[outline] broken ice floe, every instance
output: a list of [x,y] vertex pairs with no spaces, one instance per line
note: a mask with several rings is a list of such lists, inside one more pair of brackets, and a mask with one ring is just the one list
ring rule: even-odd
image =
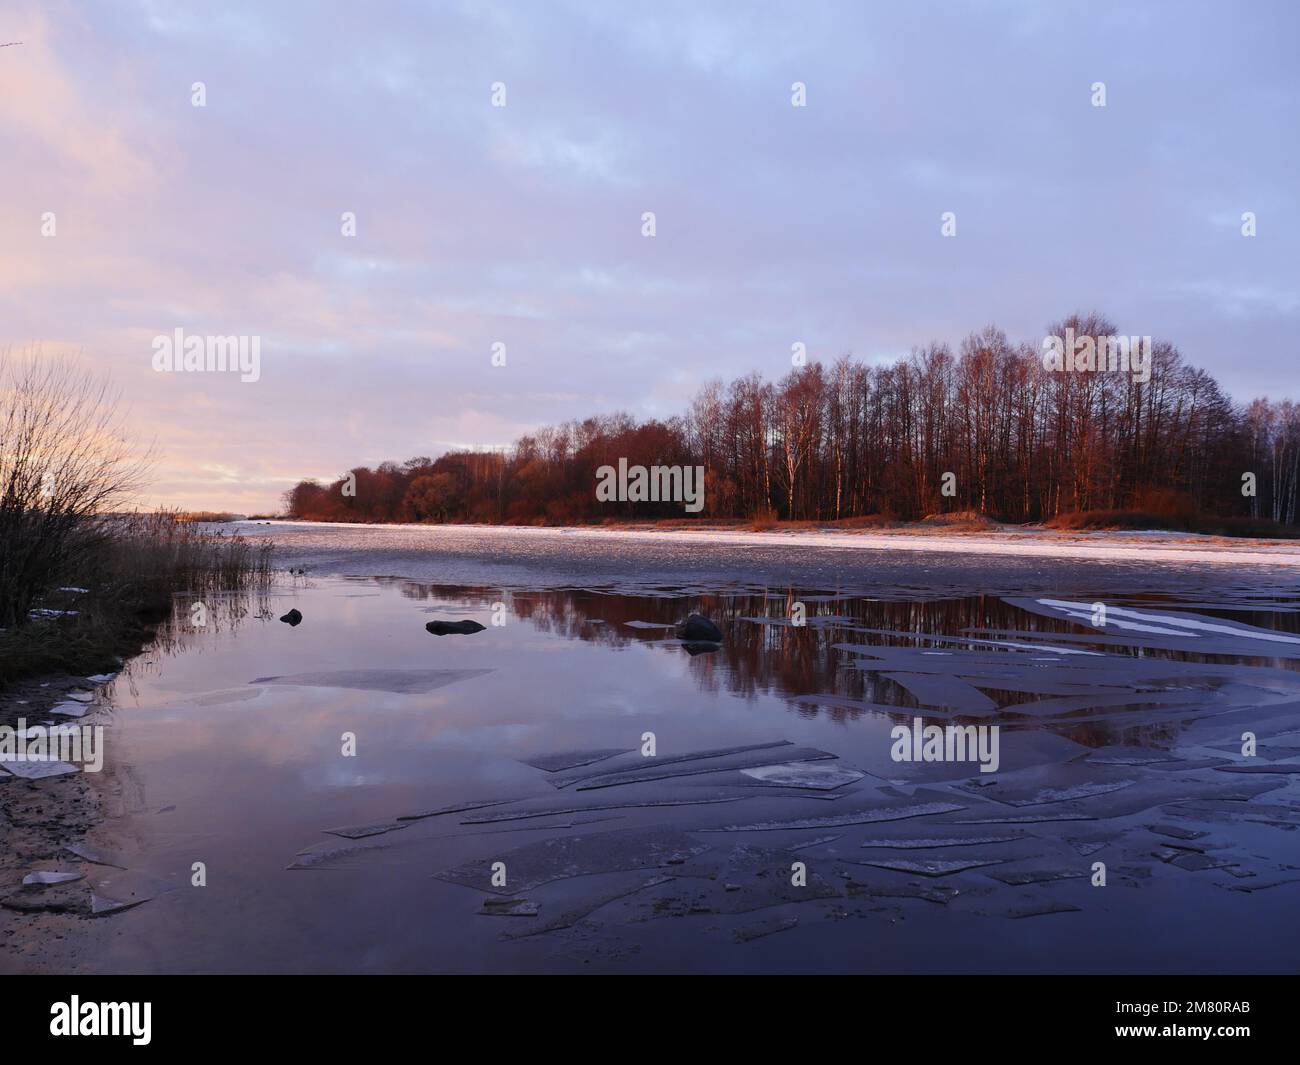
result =
[[940,877],[970,870],[1004,863],[1005,859],[947,859],[929,858],[907,859],[862,859],[854,860],[854,864],[864,865],[909,874],[916,874],[932,877]]
[[381,834],[409,827],[414,822],[408,818],[352,826],[348,826],[323,829],[326,833],[350,839],[359,839]]
[[869,839],[860,844],[864,848],[903,849],[932,849],[995,844],[1018,841],[1029,837],[1022,835],[1000,835],[996,836],[981,836],[958,838],[951,837],[882,839]]
[[728,851],[710,852],[685,863],[674,871],[677,878],[672,887],[658,893],[645,916],[649,918],[695,914],[736,914],[842,896],[838,886],[826,878],[817,865],[807,866],[805,883],[796,885],[791,878],[792,857],[789,848],[747,844],[734,845]]
[[1191,830],[1174,825],[1161,824],[1148,826],[1151,832],[1182,840],[1192,840],[1205,837],[1207,832]]
[[818,790],[832,790],[863,779],[867,774],[853,768],[840,766],[828,766],[804,762],[789,762],[776,765],[770,765],[740,769],[741,773],[764,784],[776,787],[808,788]]
[[999,816],[954,820],[949,824],[972,825],[1001,824],[1013,825],[1058,822],[1063,821],[1091,821],[1097,819],[1091,815],[1073,812],[1046,812],[1018,815]]
[[1041,902],[1014,908],[1008,911],[1006,916],[1013,919],[1019,919],[1065,913],[1082,912],[1080,907],[1067,903],[1052,901]]
[[470,811],[483,808],[504,805],[519,801],[518,799],[493,799],[489,800],[475,800],[455,803],[411,813],[398,815],[394,820],[403,821],[416,821],[449,814]]
[[865,808],[829,816],[737,824],[701,830],[711,832],[739,832],[818,829],[890,821],[966,810],[966,806],[945,802],[922,802],[918,803],[881,803]]
[[646,809],[717,804],[741,801],[741,796],[723,795],[719,796],[703,796],[696,798],[653,800],[635,800],[624,802],[577,805],[557,805],[553,802],[537,807],[516,808],[491,814],[478,815],[464,819],[461,823],[467,825],[495,823],[585,812],[618,809]]
[[493,671],[489,669],[401,670],[396,669],[356,669],[350,670],[315,672],[257,678],[249,683],[334,688],[387,692],[398,694],[424,694],[451,684],[485,675]]
[[89,707],[84,703],[72,701],[66,701],[53,706],[49,712],[56,715],[81,718],[89,711]]
[[124,869],[127,867],[124,857],[110,850],[82,841],[77,843],[65,844],[64,849],[74,855],[92,863]]
[[[598,891],[560,913],[537,924],[515,929],[508,929],[504,934],[505,939],[521,939],[569,928],[592,915],[606,906],[640,892],[673,881],[672,876],[654,876],[630,885]],[[505,904],[508,899],[490,900]],[[484,908],[489,902],[485,901]]]
[[[1127,634],[1173,638],[1185,646],[1197,642],[1214,644],[1214,653],[1248,653],[1252,643],[1257,653],[1261,645],[1267,645],[1271,654],[1300,656],[1300,637],[1202,615],[1163,610],[1135,609],[1106,603],[1103,631],[1108,634],[1116,631]],[[1066,619],[1091,626],[1094,620],[1094,603],[1046,598],[1007,598],[1010,604],[1040,615]]]
[[593,750],[572,751],[541,755],[523,759],[524,763],[538,769],[552,773],[585,766],[608,759],[616,755],[628,753],[629,748],[608,748]]
[[732,935],[737,942],[745,943],[783,931],[795,928],[799,922],[798,916],[792,915],[787,917],[778,917],[770,918],[734,929]]
[[901,898],[920,899],[938,905],[945,905],[958,895],[958,889],[944,885],[932,885],[868,883],[848,879],[846,890],[850,896],[868,896],[872,898]]
[[503,895],[513,895],[556,880],[601,873],[658,868],[680,863],[706,850],[708,845],[697,842],[681,831],[655,830],[619,830],[595,834],[552,838],[520,847],[500,857],[508,870],[508,882],[500,887],[492,883],[491,860],[470,861],[435,874],[437,879]]
[[[693,751],[675,755],[661,755],[650,758],[630,753],[620,758],[612,765],[602,766],[598,773],[580,773],[553,777],[550,782],[560,788],[602,776],[635,772],[645,768],[666,766],[691,761],[718,759],[750,752],[793,747],[788,739],[741,746]],[[788,758],[790,752],[782,750],[781,755]]]
[[1030,770],[1020,787],[1004,782],[1006,778],[999,779],[994,786],[975,789],[968,784],[954,785],[959,789],[1015,807],[1042,805],[1078,800],[1122,790],[1136,784],[1135,779],[1103,780],[1083,780],[1076,783],[1053,785],[1046,782],[1055,777],[1060,777],[1068,767],[1058,767],[1052,771]]
[[43,761],[30,761],[0,760],[0,770],[6,771],[18,777],[29,780],[38,780],[65,775],[80,773],[80,767],[70,763],[55,760]]
[[[646,760],[650,763],[643,768],[588,778],[577,782],[576,791],[586,791],[689,776],[703,775],[722,771],[770,765],[770,756],[764,752],[753,752],[745,754],[731,755],[709,760],[709,765],[696,760],[661,765],[657,760]],[[784,753],[793,760],[803,761],[835,759],[836,755],[814,748],[795,747]]]
[[1010,886],[1020,886],[1066,880],[1087,878],[1091,873],[1085,869],[1066,869],[1055,868],[1019,871],[994,870],[986,874]]
[[1300,774],[1300,763],[1264,763],[1260,764],[1230,765],[1218,765],[1213,768],[1218,772],[1248,774]]
[[367,843],[364,839],[345,843],[325,842],[312,845],[298,852],[294,860],[286,868],[290,870],[304,870],[316,868],[334,862],[381,849],[385,844]]
[[486,915],[524,917],[536,917],[539,912],[539,904],[527,900],[507,898],[490,898],[483,899],[479,913]]
[[83,879],[83,873],[72,871],[34,871],[24,876],[22,883],[26,885],[48,885],[74,882]]
[[96,916],[105,916],[133,908],[149,900],[146,898],[142,898],[123,901],[105,897],[92,893],[91,898],[91,913]]

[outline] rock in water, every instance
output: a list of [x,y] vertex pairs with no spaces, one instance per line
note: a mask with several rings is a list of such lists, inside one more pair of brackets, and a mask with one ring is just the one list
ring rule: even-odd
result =
[[288,624],[291,626],[297,626],[303,620],[303,616],[299,610],[295,608],[279,618],[280,621]]
[[699,614],[692,613],[683,621],[677,624],[675,631],[678,639],[694,642],[704,641],[717,643],[722,641],[723,635],[720,629],[709,619]]
[[470,619],[457,622],[439,621],[432,621],[426,624],[426,631],[434,635],[461,634],[473,634],[484,630],[486,627]]

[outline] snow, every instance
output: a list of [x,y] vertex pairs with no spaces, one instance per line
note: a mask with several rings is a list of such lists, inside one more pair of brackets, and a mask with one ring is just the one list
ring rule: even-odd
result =
[[783,546],[1070,559],[1200,563],[1300,567],[1300,542],[1234,540],[1152,531],[1070,534],[1041,529],[1019,529],[977,534],[917,534],[904,530],[896,532],[777,531],[759,532],[712,528],[698,530],[589,527],[548,528],[489,525],[440,526],[403,523],[331,523],[276,521],[254,523],[285,528],[396,529],[419,532],[433,541],[445,536],[460,537],[477,530],[501,537],[523,540],[552,538],[558,535],[593,541],[700,543],[718,546]]

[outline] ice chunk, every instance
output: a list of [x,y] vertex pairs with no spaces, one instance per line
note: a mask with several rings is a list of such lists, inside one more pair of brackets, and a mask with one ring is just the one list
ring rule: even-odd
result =
[[894,859],[860,860],[853,863],[910,874],[916,874],[932,877],[941,877],[972,869],[1004,863],[1005,859]]
[[83,841],[72,844],[66,844],[64,849],[74,855],[92,863],[119,868],[126,869],[125,859],[116,853]]
[[995,786],[984,786],[976,790],[968,783],[953,785],[957,789],[1015,807],[1042,805],[1077,800],[1122,790],[1135,784],[1136,780],[1130,777],[1116,775],[1115,771],[1102,767],[1093,768],[1077,764],[1068,766],[1052,765],[1035,767],[997,776]]
[[1031,917],[1073,912],[1082,912],[1079,907],[1067,903],[1048,901],[1032,904],[1022,907],[1018,907],[1007,912],[1006,916],[1013,919],[1022,919]]
[[1023,835],[1001,835],[958,838],[946,837],[938,838],[869,839],[860,845],[864,848],[913,849],[930,849],[993,844],[1016,841],[1030,837]]
[[741,773],[770,786],[810,788],[817,790],[831,790],[864,778],[867,774],[849,767],[834,767],[802,762],[790,762],[782,764],[740,769]]
[[355,669],[348,670],[316,672],[257,678],[250,683],[336,688],[371,691],[381,691],[399,694],[424,694],[451,684],[485,675],[493,670],[482,669],[407,670],[393,669]]
[[[578,792],[679,777],[708,774],[731,769],[739,769],[770,764],[770,757],[765,751],[725,756],[725,758],[692,760],[665,765],[656,759],[648,759],[645,768],[587,778],[577,783]],[[795,747],[786,752],[792,760],[805,761],[835,759],[836,755],[814,748]],[[712,764],[699,764],[707,760]]]
[[[562,913],[539,924],[516,930],[507,931],[503,937],[507,939],[525,938],[571,927],[610,903],[673,880],[672,876],[655,876],[635,884],[602,891],[592,895]],[[503,904],[509,901],[505,899],[485,900],[484,908],[491,902]]]
[[408,818],[357,825],[323,829],[326,833],[350,839],[357,839],[364,838],[406,828],[413,822]]
[[383,849],[385,844],[358,842],[344,843],[327,842],[316,844],[299,851],[294,860],[286,868],[290,870],[305,870],[359,854]]
[[[691,761],[717,759],[749,752],[789,747],[793,746],[788,739],[757,744],[688,752],[678,755],[663,755],[652,758],[630,757],[615,766],[604,767],[600,774],[582,773],[555,778],[550,782],[559,788],[593,779],[597,776],[636,771],[651,766],[661,767]],[[789,755],[784,750],[782,755]]]
[[960,678],[898,672],[885,672],[883,676],[898,683],[912,694],[923,705],[945,707],[967,715],[991,712],[997,708],[997,703],[967,681]]
[[1170,860],[1169,864],[1173,865],[1185,870],[1194,871],[1200,871],[1208,869],[1220,869],[1235,864],[1215,857],[1191,851],[1187,851]]
[[752,941],[779,932],[792,929],[797,926],[799,922],[798,917],[793,915],[786,917],[775,917],[740,927],[733,931],[733,938],[738,942],[743,943]]
[[919,899],[939,905],[945,905],[959,894],[957,889],[945,886],[926,886],[911,884],[898,885],[871,884],[850,880],[846,886],[849,896],[868,896],[872,898],[908,898]]
[[18,761],[0,760],[0,770],[4,770],[18,777],[29,780],[38,780],[81,772],[77,765],[56,760],[44,761]]
[[791,877],[792,853],[785,847],[767,847],[746,843],[734,847],[718,861],[712,853],[704,858],[685,864],[675,871],[680,885],[674,894],[662,894],[656,899],[654,916],[677,916],[702,913],[734,914],[842,896],[840,889],[818,871],[819,863],[808,867],[806,883],[795,885]]
[[1219,772],[1245,774],[1300,774],[1300,763],[1268,763],[1266,764],[1244,765],[1224,765],[1214,766],[1215,770]]
[[561,752],[547,755],[541,755],[521,760],[526,764],[547,772],[555,772],[584,766],[607,759],[615,755],[628,753],[629,748],[608,748],[606,749]]
[[508,804],[520,801],[518,798],[508,799],[477,800],[456,803],[408,814],[399,815],[395,820],[404,821],[414,821],[443,815]]
[[24,877],[22,883],[26,885],[46,885],[73,882],[83,878],[83,873],[72,871],[33,871]]
[[126,901],[121,901],[105,897],[92,893],[91,898],[91,911],[93,915],[103,916],[124,911],[135,907],[149,900],[145,897]]
[[[508,852],[477,860],[434,874],[437,879],[503,895],[511,895],[534,889],[551,881],[601,873],[660,868],[680,863],[708,849],[706,844],[698,843],[685,833],[667,830],[619,830],[602,833],[546,839]],[[508,883],[501,887],[492,885],[492,864],[496,861],[505,862]]]
[[710,829],[701,829],[707,832],[741,832],[819,829],[897,820],[960,811],[968,807],[946,802],[883,803],[856,810],[829,816],[733,825]]
[[50,714],[80,718],[88,712],[89,707],[82,703],[73,701],[71,702],[62,702],[51,708]]
[[492,814],[474,816],[463,820],[461,824],[485,824],[602,810],[621,809],[656,808],[701,805],[740,801],[742,797],[726,795],[684,799],[631,801],[619,803],[593,804],[582,806],[569,805],[557,806],[553,804],[535,808],[510,810]]
[[980,818],[955,820],[947,823],[954,825],[1027,824],[1072,821],[1088,821],[1097,820],[1092,815],[1074,812],[1043,812],[1020,815],[999,816]]
[[521,899],[488,897],[483,900],[479,912],[485,915],[527,917],[536,917],[540,911],[537,903]]
[[1151,832],[1181,840],[1192,840],[1204,837],[1208,834],[1203,831],[1196,831],[1173,825],[1160,824],[1148,826]]
[[1021,886],[1033,884],[1085,878],[1090,875],[1089,871],[1069,869],[1039,869],[1023,871],[1008,871],[1000,870],[986,874],[1010,886]]

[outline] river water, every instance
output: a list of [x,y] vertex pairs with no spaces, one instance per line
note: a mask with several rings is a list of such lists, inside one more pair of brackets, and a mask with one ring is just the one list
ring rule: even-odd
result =
[[[792,971],[1295,971],[1300,935],[1290,915],[1300,897],[1300,583],[1294,570],[932,555],[577,540],[562,534],[242,525],[279,540],[286,573],[266,595],[206,601],[203,626],[185,600],[158,641],[99,693],[95,719],[108,725],[106,782],[122,800],[86,838],[119,854],[127,870],[85,866],[104,894],[148,901],[100,920],[31,913],[12,919],[0,965],[28,970],[209,972]],[[983,773],[977,760],[900,761],[896,728],[918,726],[996,728],[998,771]],[[670,626],[692,610],[713,618],[725,635],[719,647],[683,646]],[[429,620],[478,620],[483,632],[435,637],[424,630]],[[277,620],[292,607],[304,616],[296,627]]]

